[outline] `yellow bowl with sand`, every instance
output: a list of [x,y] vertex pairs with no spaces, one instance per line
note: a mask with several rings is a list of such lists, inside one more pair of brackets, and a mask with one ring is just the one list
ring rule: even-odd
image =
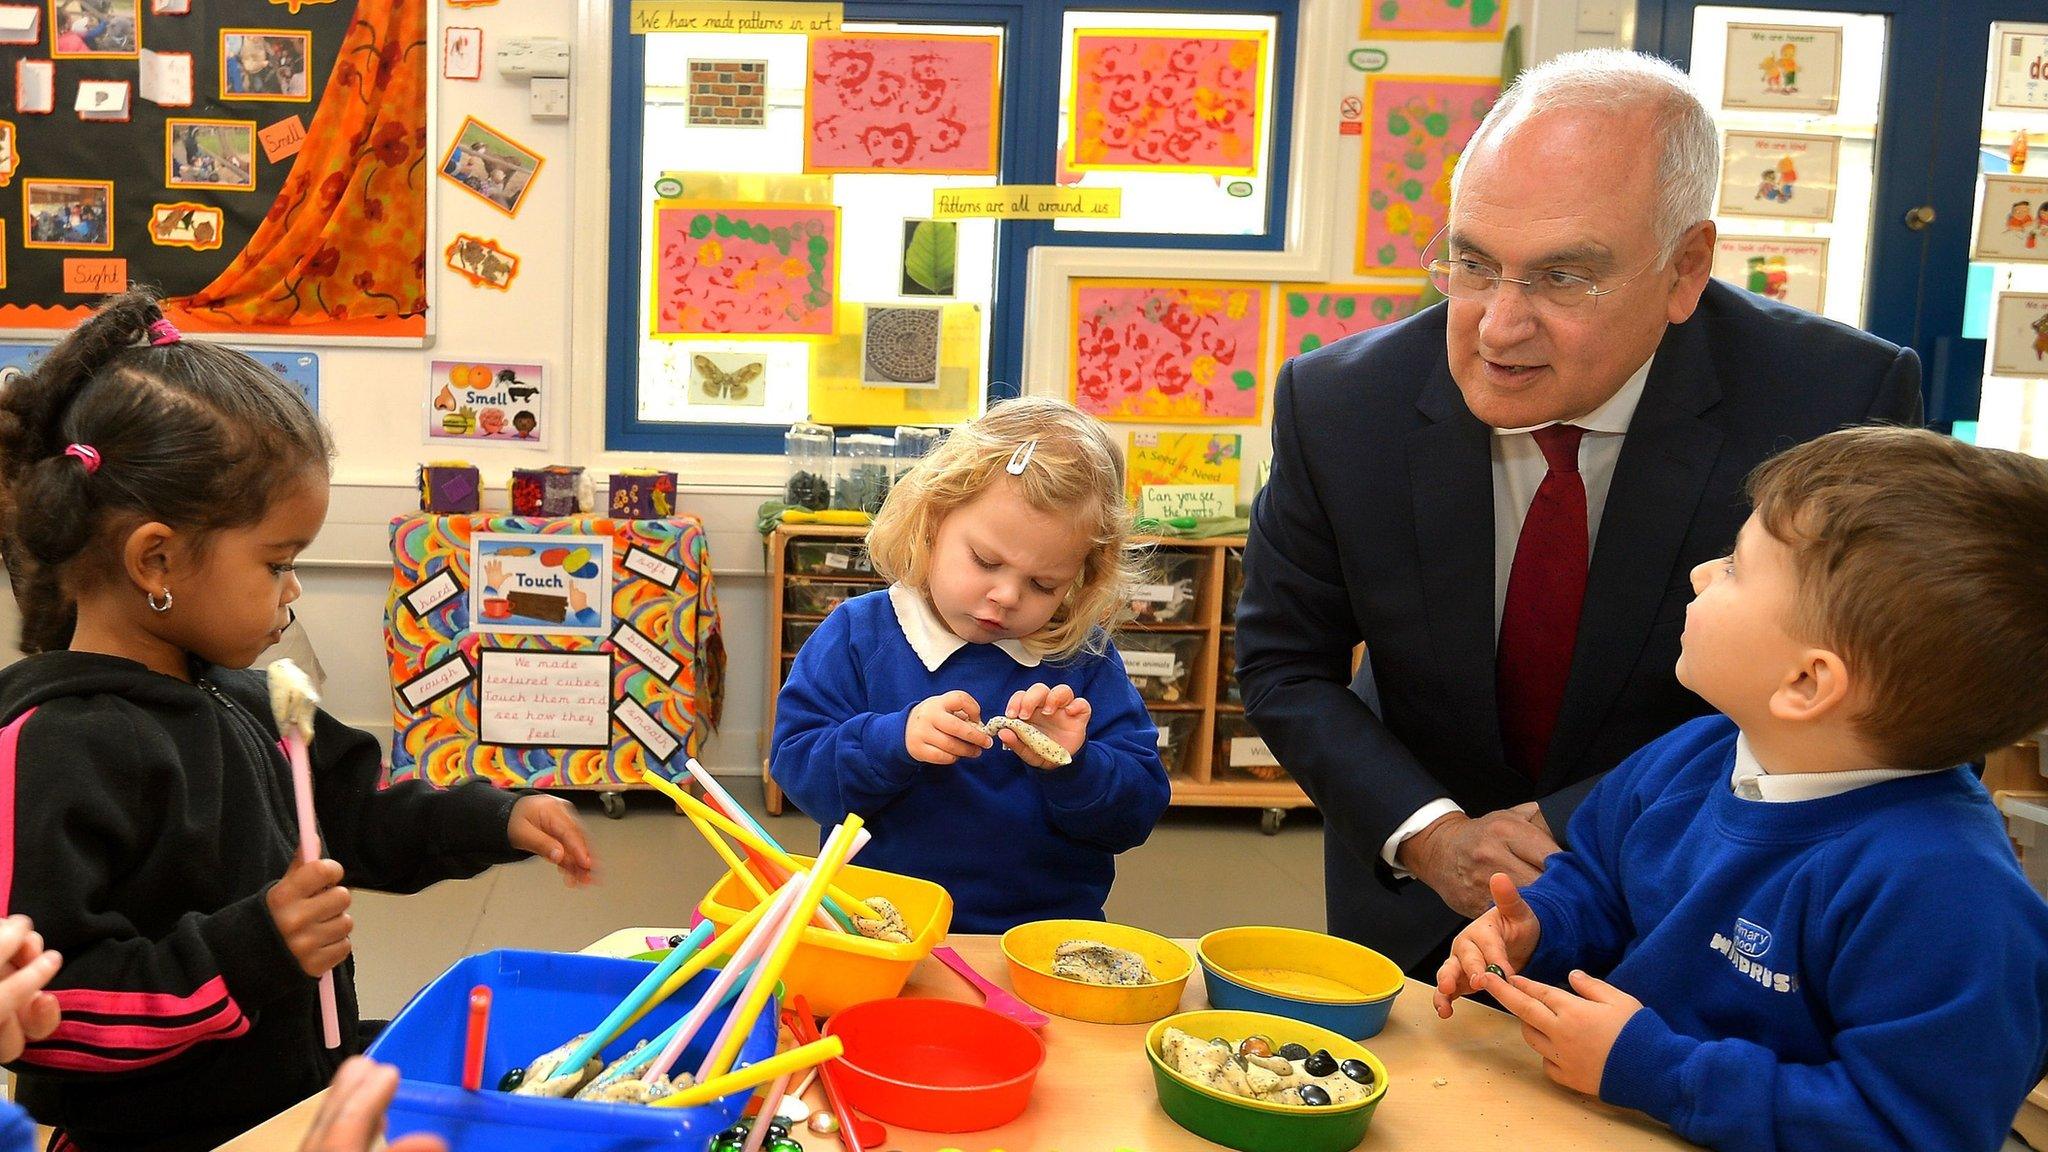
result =
[[1204,971],[1210,1002],[1216,1008],[1270,1013],[1312,1023],[1357,1040],[1375,1035],[1383,1028],[1405,980],[1400,968],[1386,957],[1360,944],[1324,934],[1283,927],[1249,926],[1217,930],[1199,940],[1196,954]]
[[[1134,1024],[1154,1021],[1175,1011],[1194,966],[1184,948],[1159,935],[1126,925],[1087,920],[1044,920],[1019,925],[1006,932],[1001,942],[1013,989],[1023,1001],[1045,1012],[1076,1020],[1106,1024]],[[1061,942],[1086,938],[1141,955],[1156,980],[1146,984],[1117,986],[1099,985],[1053,975],[1053,953]]]

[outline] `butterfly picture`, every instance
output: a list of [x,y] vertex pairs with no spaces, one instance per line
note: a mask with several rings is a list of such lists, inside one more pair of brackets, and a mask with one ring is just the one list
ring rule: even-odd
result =
[[722,369],[705,355],[697,354],[691,358],[704,393],[712,399],[730,401],[743,401],[749,396],[749,384],[760,378],[765,372],[765,362],[753,361],[731,370]]

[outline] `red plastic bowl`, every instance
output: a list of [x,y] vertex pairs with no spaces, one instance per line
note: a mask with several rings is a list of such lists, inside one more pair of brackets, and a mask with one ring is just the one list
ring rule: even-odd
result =
[[1037,1035],[1017,1022],[978,1006],[947,1000],[899,998],[866,1002],[843,1010],[830,1019],[824,1033],[840,1037],[845,1050],[832,1069],[852,1108],[888,1123],[929,1132],[976,1132],[1009,1123],[1024,1111],[1046,1052]]

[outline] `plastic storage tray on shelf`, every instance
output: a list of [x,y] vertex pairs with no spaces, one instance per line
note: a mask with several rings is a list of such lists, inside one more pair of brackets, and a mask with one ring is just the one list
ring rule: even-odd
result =
[[836,577],[871,577],[875,574],[864,543],[854,539],[829,539],[825,540],[792,541],[788,546],[786,569],[790,575]]
[[1130,605],[1133,623],[1143,625],[1176,625],[1194,622],[1199,601],[1198,594],[1200,571],[1206,557],[1192,552],[1160,551],[1151,556],[1144,580],[1133,587]]
[[1205,639],[1202,634],[1148,633],[1125,631],[1118,634],[1114,643],[1133,684],[1145,701],[1156,703],[1190,703],[1193,673]]
[[1243,548],[1228,548],[1226,552],[1222,592],[1221,619],[1224,624],[1234,624],[1236,609],[1243,585]]
[[824,616],[850,598],[876,590],[873,585],[828,581],[793,580],[786,581],[784,593],[784,610],[790,614]]
[[1269,782],[1287,779],[1286,773],[1247,719],[1239,714],[1217,717],[1212,774],[1213,779],[1253,779]]
[[1194,734],[1200,715],[1194,712],[1170,712],[1150,711],[1149,715],[1158,730],[1158,751],[1168,775],[1183,776],[1187,774],[1188,757],[1195,743]]
[[1220,640],[1220,650],[1217,673],[1218,677],[1216,699],[1219,704],[1239,705],[1242,701],[1241,692],[1235,670],[1235,646],[1234,633],[1223,633]]
[[791,620],[784,623],[784,655],[792,655],[801,649],[804,644],[818,628],[821,622],[809,620]]

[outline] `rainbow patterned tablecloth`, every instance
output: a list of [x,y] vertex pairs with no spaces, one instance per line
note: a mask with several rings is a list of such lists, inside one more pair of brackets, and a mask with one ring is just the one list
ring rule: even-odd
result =
[[[585,515],[551,518],[488,514],[421,514],[398,516],[391,524],[394,575],[386,611],[386,646],[392,680],[395,736],[387,780],[424,779],[441,788],[480,778],[505,786],[614,789],[639,785],[650,763],[667,778],[680,772],[682,757],[697,754],[706,733],[717,726],[723,697],[724,652],[706,538],[699,518],[687,515],[661,520],[634,520]],[[483,649],[610,653],[613,706],[634,702],[681,746],[668,759],[670,770],[614,714],[608,747],[568,748],[486,745],[479,740],[479,684],[474,674],[414,708],[402,688],[460,656],[475,670]],[[611,629],[627,623],[675,662],[674,676],[666,680],[607,636],[494,631],[471,620],[472,544],[479,535],[535,535],[537,549],[551,536],[611,537]],[[645,573],[673,576],[673,587]]]

